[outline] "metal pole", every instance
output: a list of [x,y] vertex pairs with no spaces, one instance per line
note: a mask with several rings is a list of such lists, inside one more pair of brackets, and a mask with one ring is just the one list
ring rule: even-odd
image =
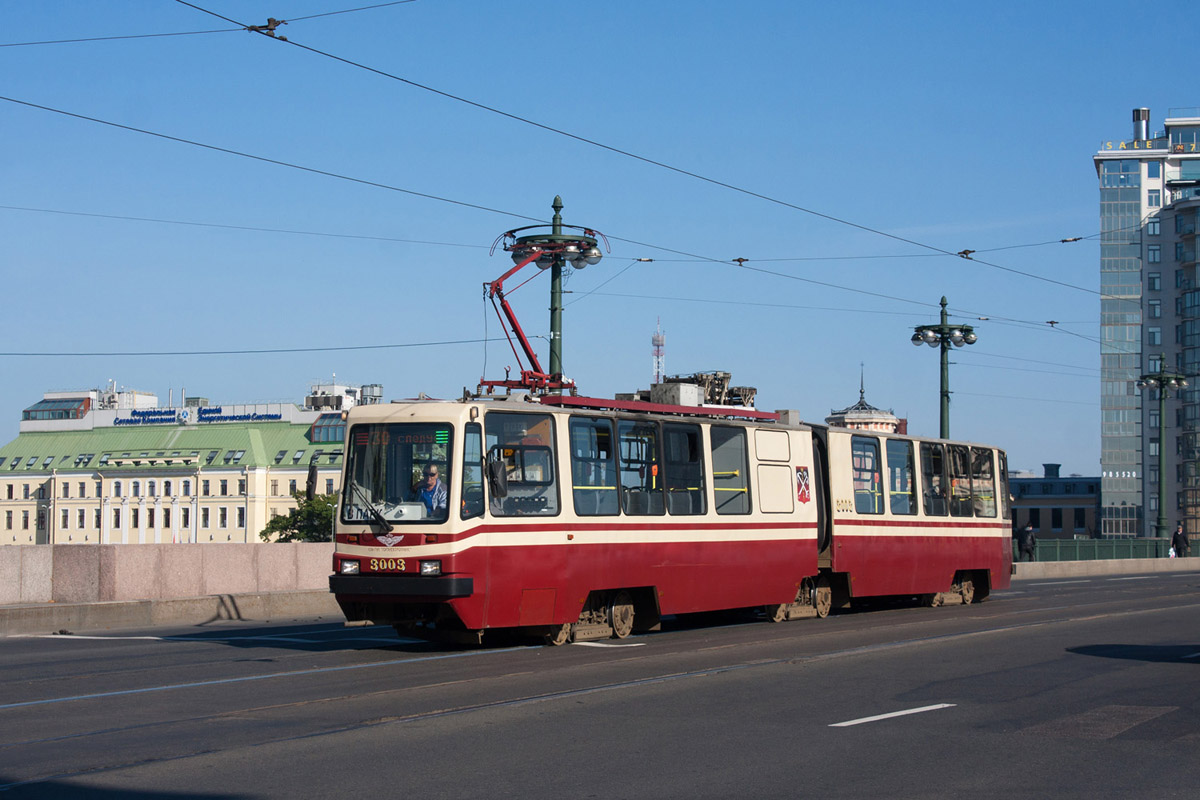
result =
[[[565,262],[561,255],[557,255],[553,260],[551,268],[550,346],[549,373],[556,376],[562,376],[562,270]],[[556,237],[561,236],[562,230],[561,212],[563,204],[560,196],[556,196],[553,202],[552,234]]]
[[1156,536],[1161,539],[1168,536],[1168,527],[1165,504],[1166,462],[1166,398],[1167,390],[1164,386],[1159,388],[1160,395],[1159,404],[1160,419],[1159,432],[1159,474],[1158,497],[1158,510],[1156,526]]
[[945,439],[950,438],[949,413],[950,409],[949,368],[948,354],[951,344],[944,332],[949,331],[947,308],[947,300],[944,295],[941,299],[941,309],[940,326],[943,333],[940,344],[941,373],[940,382],[940,438]]

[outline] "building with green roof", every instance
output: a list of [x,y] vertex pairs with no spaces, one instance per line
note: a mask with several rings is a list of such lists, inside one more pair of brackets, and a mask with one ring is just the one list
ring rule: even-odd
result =
[[254,542],[270,518],[295,508],[294,492],[305,490],[310,465],[317,467],[317,493],[336,492],[342,461],[344,430],[342,413],[356,403],[381,401],[379,385],[356,387],[327,384],[314,387],[302,406],[286,403],[216,406],[201,398],[184,399],[181,407],[159,407],[155,395],[114,389],[50,393],[23,412],[19,436],[0,449],[0,545]]

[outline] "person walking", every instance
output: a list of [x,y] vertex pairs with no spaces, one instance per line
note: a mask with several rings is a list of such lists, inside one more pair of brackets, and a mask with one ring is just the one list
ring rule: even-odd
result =
[[1035,561],[1035,552],[1036,538],[1032,524],[1028,522],[1018,531],[1017,538],[1019,557],[1020,561]]
[[1176,557],[1188,557],[1190,550],[1190,543],[1187,535],[1183,528],[1182,523],[1178,523],[1171,540],[1171,546],[1175,553]]

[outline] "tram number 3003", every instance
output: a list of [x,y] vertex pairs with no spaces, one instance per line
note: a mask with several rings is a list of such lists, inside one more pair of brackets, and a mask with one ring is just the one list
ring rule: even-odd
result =
[[404,559],[387,558],[372,558],[369,562],[369,570],[377,572],[403,572],[405,569],[405,563]]

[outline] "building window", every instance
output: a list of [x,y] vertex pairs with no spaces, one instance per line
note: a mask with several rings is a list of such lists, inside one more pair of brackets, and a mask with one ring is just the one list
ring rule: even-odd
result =
[[190,496],[190,492],[191,488],[190,480],[184,480],[182,483],[182,492],[183,496]]
[[69,530],[69,509],[62,509],[61,514],[61,530]]
[[164,481],[163,488],[163,495],[166,497],[170,497],[172,493],[172,482],[168,480]]
[[1040,515],[1041,508],[1031,508],[1029,512],[1029,523],[1036,529],[1041,530]]
[[238,492],[239,496],[244,496],[246,493],[246,479],[238,479]]
[[329,495],[334,493],[334,480],[331,478],[327,478],[325,486],[325,494]]
[[1146,161],[1147,171],[1147,178],[1152,178],[1156,179],[1161,177],[1161,162],[1157,161]]
[[224,479],[221,479],[219,484],[220,492],[219,490],[220,496],[228,496],[228,480]]
[[23,484],[23,498],[26,500],[30,498],[30,484]]
[[86,526],[86,509],[78,509],[77,514],[77,528],[83,530]]
[[206,479],[201,481],[201,494],[204,496],[210,496],[210,481]]
[[1154,236],[1160,235],[1160,220],[1158,217],[1148,220],[1146,229],[1147,235]]
[[1151,346],[1157,346],[1162,344],[1161,328],[1157,327],[1149,327],[1147,330],[1147,344]]
[[132,497],[140,497],[140,481],[133,481],[132,488]]
[[156,481],[152,480],[148,482],[148,497],[156,497]]
[[69,498],[70,494],[69,486],[69,482],[64,481],[62,485],[62,498]]
[[14,485],[10,483],[11,484],[7,484],[6,489],[7,499],[14,499]]
[[271,492],[271,496],[278,496],[278,480],[272,480],[270,486]]
[[183,529],[187,529],[190,525],[190,509],[186,507],[181,508],[181,518],[180,522]]
[[1147,263],[1161,263],[1161,245],[1153,244],[1155,245],[1148,245],[1147,250]]
[[219,527],[223,529],[227,527],[227,518],[228,516],[226,507],[220,507],[218,510],[218,521]]
[[13,511],[9,510],[10,511],[6,511],[6,530],[13,530]]
[[297,491],[297,480],[293,479],[289,481],[289,494],[294,495]]
[[131,528],[135,529],[139,529],[139,510],[136,506],[131,509],[131,515],[130,520],[131,524]]
[[1148,318],[1159,318],[1162,316],[1161,305],[1161,300],[1153,299],[1147,301],[1148,311]]
[[1147,191],[1147,206],[1150,208],[1156,208],[1161,206],[1161,191],[1157,189],[1151,189]]
[[101,481],[97,481],[95,484],[95,498],[102,498],[102,493],[103,485]]
[[122,485],[120,481],[114,481],[113,486],[113,496],[119,499],[122,495]]
[[201,527],[205,529],[209,528],[210,516],[209,509],[206,507],[201,509]]
[[147,529],[155,529],[155,508],[151,508],[147,510]]
[[170,508],[164,508],[162,518],[162,525],[164,530],[169,530],[171,526]]
[[98,508],[94,510],[93,526],[96,530],[100,530],[102,522],[102,510]]
[[236,510],[236,519],[238,528],[245,528],[246,524],[245,515],[245,507],[238,507]]
[[1148,290],[1153,291],[1161,291],[1161,273],[1157,272],[1150,272],[1147,277]]

